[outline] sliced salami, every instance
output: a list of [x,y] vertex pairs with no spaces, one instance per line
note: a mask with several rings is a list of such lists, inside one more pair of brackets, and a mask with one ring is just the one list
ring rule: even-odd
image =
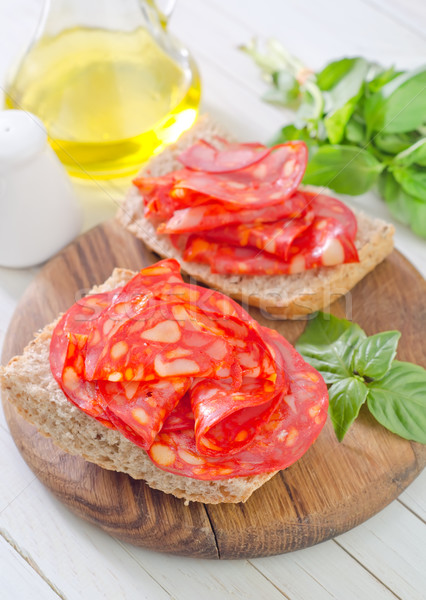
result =
[[188,148],[178,156],[178,160],[186,167],[195,170],[210,173],[227,173],[242,169],[257,163],[267,156],[272,150],[261,145],[239,144],[226,144],[224,149],[219,149],[203,140],[200,141]]
[[296,219],[286,219],[267,224],[262,223],[254,224],[233,225],[208,231],[205,238],[221,244],[234,245],[238,245],[242,247],[251,246],[260,250],[266,250],[268,253],[273,254],[286,261],[289,257],[290,250],[295,239],[303,233],[310,226],[314,219],[314,211],[308,211],[303,217]]
[[210,230],[233,224],[251,224],[268,223],[278,221],[285,218],[298,218],[303,217],[310,199],[297,192],[277,204],[256,209],[243,208],[239,210],[230,210],[222,204],[215,202],[211,202],[204,204],[176,210],[171,218],[166,222],[159,225],[156,233],[163,234],[191,233]]
[[212,480],[258,473],[283,468],[298,458],[318,434],[324,422],[326,410],[326,387],[318,373],[311,369],[281,336],[261,326],[234,301],[217,292],[182,282],[176,261],[168,260],[143,270],[122,287],[110,293],[90,296],[73,306],[58,322],[52,337],[50,361],[53,374],[69,400],[90,416],[118,431],[132,442],[147,451],[152,461],[162,469],[190,477]]
[[289,388],[283,388],[280,394],[280,400],[270,417],[260,427],[251,444],[240,451],[227,457],[215,458],[203,455],[198,452],[194,430],[188,428],[178,431],[160,432],[149,450],[150,459],[159,467],[167,471],[203,480],[218,480],[246,476],[283,469],[291,465],[303,455],[319,434],[326,420],[328,405],[328,395],[326,386],[319,373],[304,361],[289,343],[275,332],[263,327],[263,332],[276,353],[277,370],[283,370],[288,378]]
[[152,444],[157,434],[162,428],[165,421],[188,389],[192,380],[188,378],[169,378],[169,379],[147,383],[135,381],[131,382],[113,382],[100,380],[96,382],[96,391],[100,396],[106,413],[111,423],[126,437],[141,447],[147,450]]
[[301,181],[306,167],[307,159],[307,152],[306,145],[302,142],[289,142],[277,147],[260,162],[240,170],[229,173],[214,174],[188,170],[177,177],[174,190],[190,190],[206,196],[212,197],[232,206],[241,206],[255,208],[260,208],[273,205],[283,201],[294,193]]

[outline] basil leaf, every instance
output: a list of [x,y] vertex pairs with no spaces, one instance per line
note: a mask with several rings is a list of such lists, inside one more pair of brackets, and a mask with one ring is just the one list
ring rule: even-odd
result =
[[344,139],[345,127],[353,113],[359,99],[362,93],[362,87],[357,94],[346,102],[345,104],[334,110],[330,111],[324,119],[324,123],[328,138],[332,144],[338,144]]
[[426,202],[416,198],[411,197],[407,193],[406,197],[410,199],[409,205],[410,215],[410,224],[413,232],[422,237],[426,239]]
[[347,378],[352,376],[351,362],[353,353],[357,345],[367,336],[359,326],[344,319],[340,319],[330,314],[319,312],[315,319],[309,322],[296,344],[296,348],[313,367],[320,371],[326,383],[333,383],[343,378]]
[[357,417],[360,409],[367,397],[368,389],[364,383],[353,377],[348,377],[333,384],[329,389],[329,412],[336,435],[339,441],[342,441],[349,428]]
[[366,130],[364,125],[352,116],[349,120],[346,125],[345,132],[345,138],[350,142],[356,144],[360,144],[364,143]]
[[419,140],[411,146],[400,152],[394,157],[394,163],[400,166],[410,166],[414,164],[426,166],[426,137]]
[[395,178],[407,194],[426,202],[426,169],[419,167],[414,166],[410,167],[392,167],[391,170]]
[[412,131],[425,123],[426,117],[425,111],[426,99],[426,68],[422,67],[416,70],[400,74],[366,99],[365,106],[365,118],[369,132],[378,131],[389,133],[396,133]]
[[381,175],[379,182],[379,189],[392,215],[399,221],[410,226],[415,233],[420,236],[426,238],[426,203],[406,193],[404,189],[398,184],[389,170]]
[[364,377],[375,379],[380,379],[388,372],[395,357],[398,343],[401,335],[400,331],[388,331],[373,335],[368,337],[359,344],[354,353],[352,360],[352,369],[358,374]]
[[376,74],[374,78],[370,80],[368,86],[368,90],[372,93],[377,92],[381,88],[387,83],[392,80],[396,77],[402,73],[395,70],[393,66],[387,69],[381,69],[379,73]]
[[356,58],[354,59],[346,59],[345,65],[346,69],[342,75],[342,61],[338,61],[337,77],[332,78],[333,69],[331,69],[333,63],[327,67],[329,73],[328,78],[324,76],[318,80],[318,84],[321,88],[321,81],[327,78],[327,90],[324,94],[326,109],[326,115],[324,119],[324,124],[329,139],[332,144],[338,144],[343,138],[346,125],[352,114],[363,92],[365,78],[370,65],[364,58]]
[[318,141],[311,137],[307,128],[298,128],[293,125],[289,125],[282,128],[276,137],[271,140],[268,144],[271,146],[283,143],[283,142],[297,140],[305,142],[311,155],[318,146]]
[[379,180],[379,189],[391,213],[395,219],[406,225],[410,225],[412,212],[410,208],[411,201],[413,198],[406,193],[396,181],[392,174],[388,170],[387,172],[382,173]]
[[352,146],[337,145],[335,146],[325,145],[320,147],[313,157],[309,160],[303,181],[304,183],[329,187],[340,193],[355,195],[361,194],[369,190],[375,182],[383,166],[374,156],[365,150]]
[[390,370],[383,378],[368,385],[368,393],[367,402],[369,410],[381,425],[404,438],[426,444],[426,371],[420,366],[405,362],[395,361]]
[[419,135],[415,132],[408,132],[410,133],[390,134],[379,133],[373,137],[373,144],[380,150],[389,154],[397,154],[408,148],[413,144],[418,141]]
[[319,88],[324,91],[330,90],[352,67],[357,58],[344,58],[327,64],[325,68],[316,75]]

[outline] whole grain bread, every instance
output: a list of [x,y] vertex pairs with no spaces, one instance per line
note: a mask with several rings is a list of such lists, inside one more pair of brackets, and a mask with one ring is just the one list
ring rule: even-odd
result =
[[[316,269],[292,275],[258,276],[212,274],[208,265],[184,261],[181,254],[171,243],[167,235],[156,235],[156,229],[143,215],[143,205],[141,195],[136,187],[132,186],[117,214],[117,218],[119,222],[161,257],[177,259],[180,263],[182,270],[195,279],[249,305],[256,306],[268,313],[290,318],[311,313],[327,306],[345,294],[392,251],[394,227],[378,219],[373,219],[362,213],[356,213],[358,224],[358,231],[355,243],[359,254],[360,262]],[[195,125],[181,136],[178,141],[150,160],[148,164],[141,170],[140,175],[160,176],[182,167],[176,158],[180,152],[201,138],[212,142],[216,136],[231,138],[218,125],[207,116],[200,117]],[[321,189],[321,193],[327,193],[327,190]]]
[[[245,502],[254,491],[273,476],[276,472],[217,481],[203,481],[173,474],[162,470],[153,464],[145,451],[128,440],[120,433],[104,426],[93,418],[87,415],[68,400],[51,374],[49,363],[49,350],[51,337],[57,320],[44,328],[24,350],[22,355],[12,358],[6,367],[0,367],[0,374],[2,394],[26,420],[35,425],[41,434],[51,438],[55,444],[70,454],[77,455],[106,469],[123,472],[136,479],[143,479],[151,487],[184,499],[212,504],[226,502],[230,503]],[[116,268],[110,278],[102,285],[92,289],[90,293],[96,293],[113,289],[125,283],[135,274],[130,271]]]

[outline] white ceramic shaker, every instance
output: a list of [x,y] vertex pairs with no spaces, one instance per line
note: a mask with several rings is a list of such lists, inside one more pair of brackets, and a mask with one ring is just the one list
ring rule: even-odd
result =
[[17,268],[33,266],[48,259],[76,237],[81,228],[82,220],[81,210],[68,176],[47,141],[47,133],[41,121],[32,114],[18,110],[0,111],[0,266]]

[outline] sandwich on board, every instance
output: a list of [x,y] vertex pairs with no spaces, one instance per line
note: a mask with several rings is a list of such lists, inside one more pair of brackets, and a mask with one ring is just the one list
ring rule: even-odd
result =
[[[352,212],[344,204],[315,190],[300,187],[307,158],[305,145],[291,142],[270,150],[259,144],[238,144],[228,141],[213,122],[204,117],[174,145],[150,161],[135,182],[118,215],[119,221],[160,255],[169,258],[135,273],[120,269],[38,334],[25,350],[0,371],[3,394],[25,418],[63,449],[107,469],[124,472],[158,489],[189,501],[212,503],[243,502],[278,471],[297,461],[318,437],[327,417],[328,397],[324,381],[276,331],[260,326],[244,309],[224,293],[288,318],[315,311],[346,292],[392,250],[392,226]],[[183,282],[180,267],[187,274],[219,291]]]

